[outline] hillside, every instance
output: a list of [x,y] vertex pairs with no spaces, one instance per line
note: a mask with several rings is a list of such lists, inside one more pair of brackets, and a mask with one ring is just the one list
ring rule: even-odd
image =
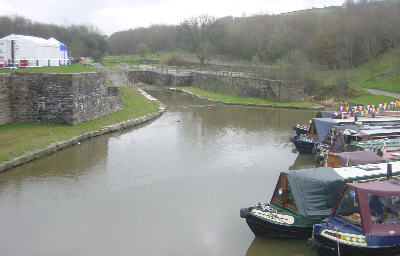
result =
[[365,63],[354,69],[350,71],[353,77],[352,80],[351,85],[366,88],[395,92],[400,92],[400,48],[396,48],[398,49],[391,50],[381,55],[369,62]]
[[339,80],[346,80],[352,94],[344,100],[354,103],[365,104],[375,104],[393,101],[397,99],[393,97],[372,94],[362,89],[372,89],[396,93],[400,93],[400,47],[377,56],[377,57],[372,60],[352,69],[329,71],[321,71],[318,76],[323,82],[324,86],[333,85],[339,83]]

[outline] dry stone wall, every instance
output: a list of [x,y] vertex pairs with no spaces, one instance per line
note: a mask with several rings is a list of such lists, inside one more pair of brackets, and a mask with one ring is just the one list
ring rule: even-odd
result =
[[230,76],[225,76],[213,74],[199,73],[194,72],[186,75],[166,74],[154,71],[136,70],[127,71],[128,80],[132,83],[140,83],[153,84],[165,87],[168,86],[188,86],[193,85],[206,90],[237,96],[265,98],[274,101],[286,102],[303,101],[305,98],[304,85],[296,83],[284,82],[272,80]]
[[192,75],[186,75],[170,74],[160,73],[155,71],[145,70],[130,70],[132,71],[127,71],[127,75],[129,82],[134,83],[141,83],[158,85],[163,87],[172,86],[187,86],[192,84],[193,79]]
[[[114,112],[122,108],[122,98],[118,88],[107,87],[106,82],[106,76],[105,72],[87,72],[89,73],[67,74],[22,73],[14,73],[7,76],[0,84],[0,95],[5,96],[4,91],[8,91],[8,97],[9,101],[8,106],[0,105],[1,114],[5,110],[10,109],[10,118],[1,118],[8,122],[13,121],[27,123],[60,124],[74,124],[98,118],[112,112]],[[4,87],[8,88],[5,90],[1,89]]]
[[8,80],[9,75],[7,74],[0,74],[0,125],[10,122],[12,122],[12,117],[10,105],[9,91],[7,82]]
[[72,123],[74,124],[98,118],[122,108],[122,99],[120,93],[119,87],[106,87],[106,72],[97,72],[95,73],[81,73],[72,76],[72,87],[74,96],[72,114],[73,112],[73,118]]

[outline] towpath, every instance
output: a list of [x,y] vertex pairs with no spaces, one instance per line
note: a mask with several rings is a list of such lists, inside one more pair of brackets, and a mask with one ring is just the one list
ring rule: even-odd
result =
[[372,94],[381,95],[392,97],[400,99],[400,93],[391,92],[387,91],[383,91],[374,89],[371,89],[363,88],[367,91]]

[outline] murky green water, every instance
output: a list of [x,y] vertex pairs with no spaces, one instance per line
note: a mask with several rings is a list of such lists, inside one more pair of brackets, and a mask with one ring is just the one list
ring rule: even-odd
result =
[[213,104],[186,95],[159,90],[152,90],[151,94],[168,104],[168,109],[159,119],[138,128],[95,138],[40,160],[12,170],[0,175],[0,255],[58,256],[65,255],[230,255],[314,255],[306,247],[305,241],[289,241],[255,238],[243,219],[239,218],[239,209],[270,198],[280,171],[311,166],[312,158],[305,156],[298,156],[288,138],[294,133],[292,126],[298,122],[305,122],[314,116],[314,112],[306,111],[224,106],[203,106]]

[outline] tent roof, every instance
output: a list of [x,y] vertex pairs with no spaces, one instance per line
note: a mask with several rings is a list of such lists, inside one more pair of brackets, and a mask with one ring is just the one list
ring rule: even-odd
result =
[[0,39],[1,40],[15,40],[27,42],[37,44],[39,44],[51,46],[60,46],[60,42],[59,42],[53,38],[55,40],[48,40],[43,38],[31,36],[21,35],[20,35],[13,34],[9,35]]

